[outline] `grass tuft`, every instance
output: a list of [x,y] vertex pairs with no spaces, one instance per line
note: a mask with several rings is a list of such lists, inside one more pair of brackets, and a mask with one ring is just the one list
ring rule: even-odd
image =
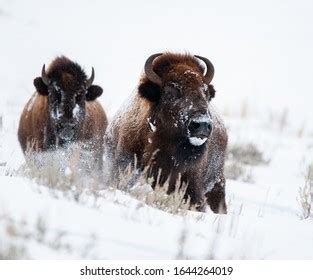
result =
[[226,157],[225,168],[225,178],[233,180],[240,180],[240,181],[253,183],[253,168],[260,165],[265,165],[269,163],[269,160],[265,159],[262,152],[260,150],[256,145],[252,143],[246,144],[234,144],[228,148]]
[[304,177],[305,182],[303,187],[299,188],[299,194],[298,201],[300,205],[303,219],[306,219],[312,216],[313,198],[313,164],[310,164],[308,167]]

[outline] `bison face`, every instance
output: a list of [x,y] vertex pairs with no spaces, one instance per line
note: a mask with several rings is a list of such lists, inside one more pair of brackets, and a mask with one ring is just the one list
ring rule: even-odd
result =
[[67,141],[76,139],[77,135],[80,130],[82,122],[85,116],[85,102],[86,88],[82,86],[74,91],[70,91],[59,86],[57,82],[53,82],[51,86],[49,86],[49,92],[48,99],[50,118],[57,136],[62,139]]
[[57,137],[62,140],[62,143],[76,140],[82,127],[86,112],[86,102],[94,100],[102,94],[102,87],[91,85],[94,78],[94,71],[92,68],[92,76],[88,79],[77,80],[74,75],[65,72],[56,77],[48,77],[45,72],[45,67],[43,67],[42,75],[40,78],[36,78],[34,82],[39,94],[44,95],[48,97],[48,101],[49,115],[51,127]]
[[168,76],[168,80],[161,89],[159,102],[156,106],[159,112],[157,117],[159,122],[165,128],[173,138],[177,138],[188,141],[192,146],[200,146],[204,144],[209,137],[212,130],[212,122],[209,111],[209,101],[210,97],[207,85],[202,81],[201,76],[189,69],[185,70],[180,74],[174,73]]
[[[198,69],[181,63],[173,65],[166,73],[162,73],[162,77],[159,81],[152,76],[147,75],[148,81],[140,85],[139,92],[142,96],[153,102],[152,108],[152,121],[156,124],[156,129],[161,128],[166,131],[169,139],[195,147],[199,147],[205,145],[213,129],[213,125],[209,109],[209,100],[213,97],[215,92],[213,86],[209,85],[209,82],[205,75]],[[206,71],[214,71],[210,64]],[[149,68],[145,67],[147,73],[149,74]]]

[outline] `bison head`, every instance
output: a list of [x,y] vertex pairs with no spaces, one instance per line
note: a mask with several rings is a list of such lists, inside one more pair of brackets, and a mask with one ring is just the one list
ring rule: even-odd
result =
[[92,67],[92,72],[89,79],[78,64],[74,63],[65,57],[61,57],[56,59],[51,65],[47,73],[45,70],[45,65],[43,65],[41,77],[38,77],[33,81],[38,93],[48,97],[49,116],[52,129],[58,138],[65,142],[75,140],[79,133],[86,113],[85,102],[92,101],[94,100],[102,94],[102,88],[92,84],[94,79],[94,70]]
[[[171,138],[179,141],[185,143],[193,148],[204,146],[212,131],[213,125],[209,109],[209,101],[214,97],[215,91],[213,87],[210,83],[214,74],[214,68],[211,62],[206,58],[198,56],[171,54],[155,54],[149,57],[145,64],[145,75],[139,87],[139,94],[151,102],[151,123],[156,126],[156,129],[165,129],[169,139]],[[203,61],[206,66],[206,72],[202,65]]]

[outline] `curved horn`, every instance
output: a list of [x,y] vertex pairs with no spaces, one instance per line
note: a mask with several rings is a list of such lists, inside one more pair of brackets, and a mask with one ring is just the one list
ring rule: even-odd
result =
[[93,66],[92,68],[92,72],[90,77],[86,82],[86,87],[89,88],[92,84],[94,80],[95,75]]
[[153,65],[152,64],[155,58],[162,55],[162,53],[157,53],[152,55],[146,60],[144,68],[145,73],[147,77],[150,81],[155,83],[160,86],[162,85],[162,81],[160,77],[155,73],[153,69]]
[[45,71],[45,63],[42,68],[42,71],[41,76],[42,80],[46,86],[50,85],[51,81],[48,77]]
[[205,78],[205,82],[209,85],[212,80],[214,75],[214,67],[210,60],[204,57],[199,56],[197,55],[194,56],[200,59],[206,64],[206,69],[207,67],[206,73],[204,77]]

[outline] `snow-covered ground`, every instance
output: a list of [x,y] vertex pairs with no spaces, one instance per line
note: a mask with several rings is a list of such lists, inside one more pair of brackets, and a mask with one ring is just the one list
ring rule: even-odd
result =
[[[1,0],[0,5],[0,62],[1,97],[0,102],[0,258],[63,259],[70,258],[131,259],[215,258],[276,259],[313,259],[313,217],[303,219],[299,188],[304,188],[306,168],[312,162],[313,134],[311,103],[313,87],[309,76],[313,58],[311,52],[313,45],[312,36],[311,1],[263,1],[258,4],[242,0],[232,4],[213,1],[198,1],[192,4],[188,1],[114,1],[39,1]],[[166,50],[189,51],[211,58],[216,68],[216,75],[213,81],[217,91],[215,103],[222,113],[228,128],[230,149],[236,146],[247,147],[250,143],[261,152],[263,162],[240,164],[240,158],[228,158],[227,165],[231,172],[238,168],[236,175],[227,181],[228,215],[189,212],[181,214],[171,214],[147,205],[124,192],[116,190],[102,190],[96,195],[86,190],[77,197],[69,191],[55,190],[43,183],[17,172],[25,162],[16,137],[19,116],[23,106],[33,91],[32,81],[39,73],[43,63],[47,64],[56,55],[64,54],[77,61],[88,71],[94,66],[96,73],[96,82],[104,88],[104,95],[99,99],[111,117],[135,87],[146,58],[152,53]]]

